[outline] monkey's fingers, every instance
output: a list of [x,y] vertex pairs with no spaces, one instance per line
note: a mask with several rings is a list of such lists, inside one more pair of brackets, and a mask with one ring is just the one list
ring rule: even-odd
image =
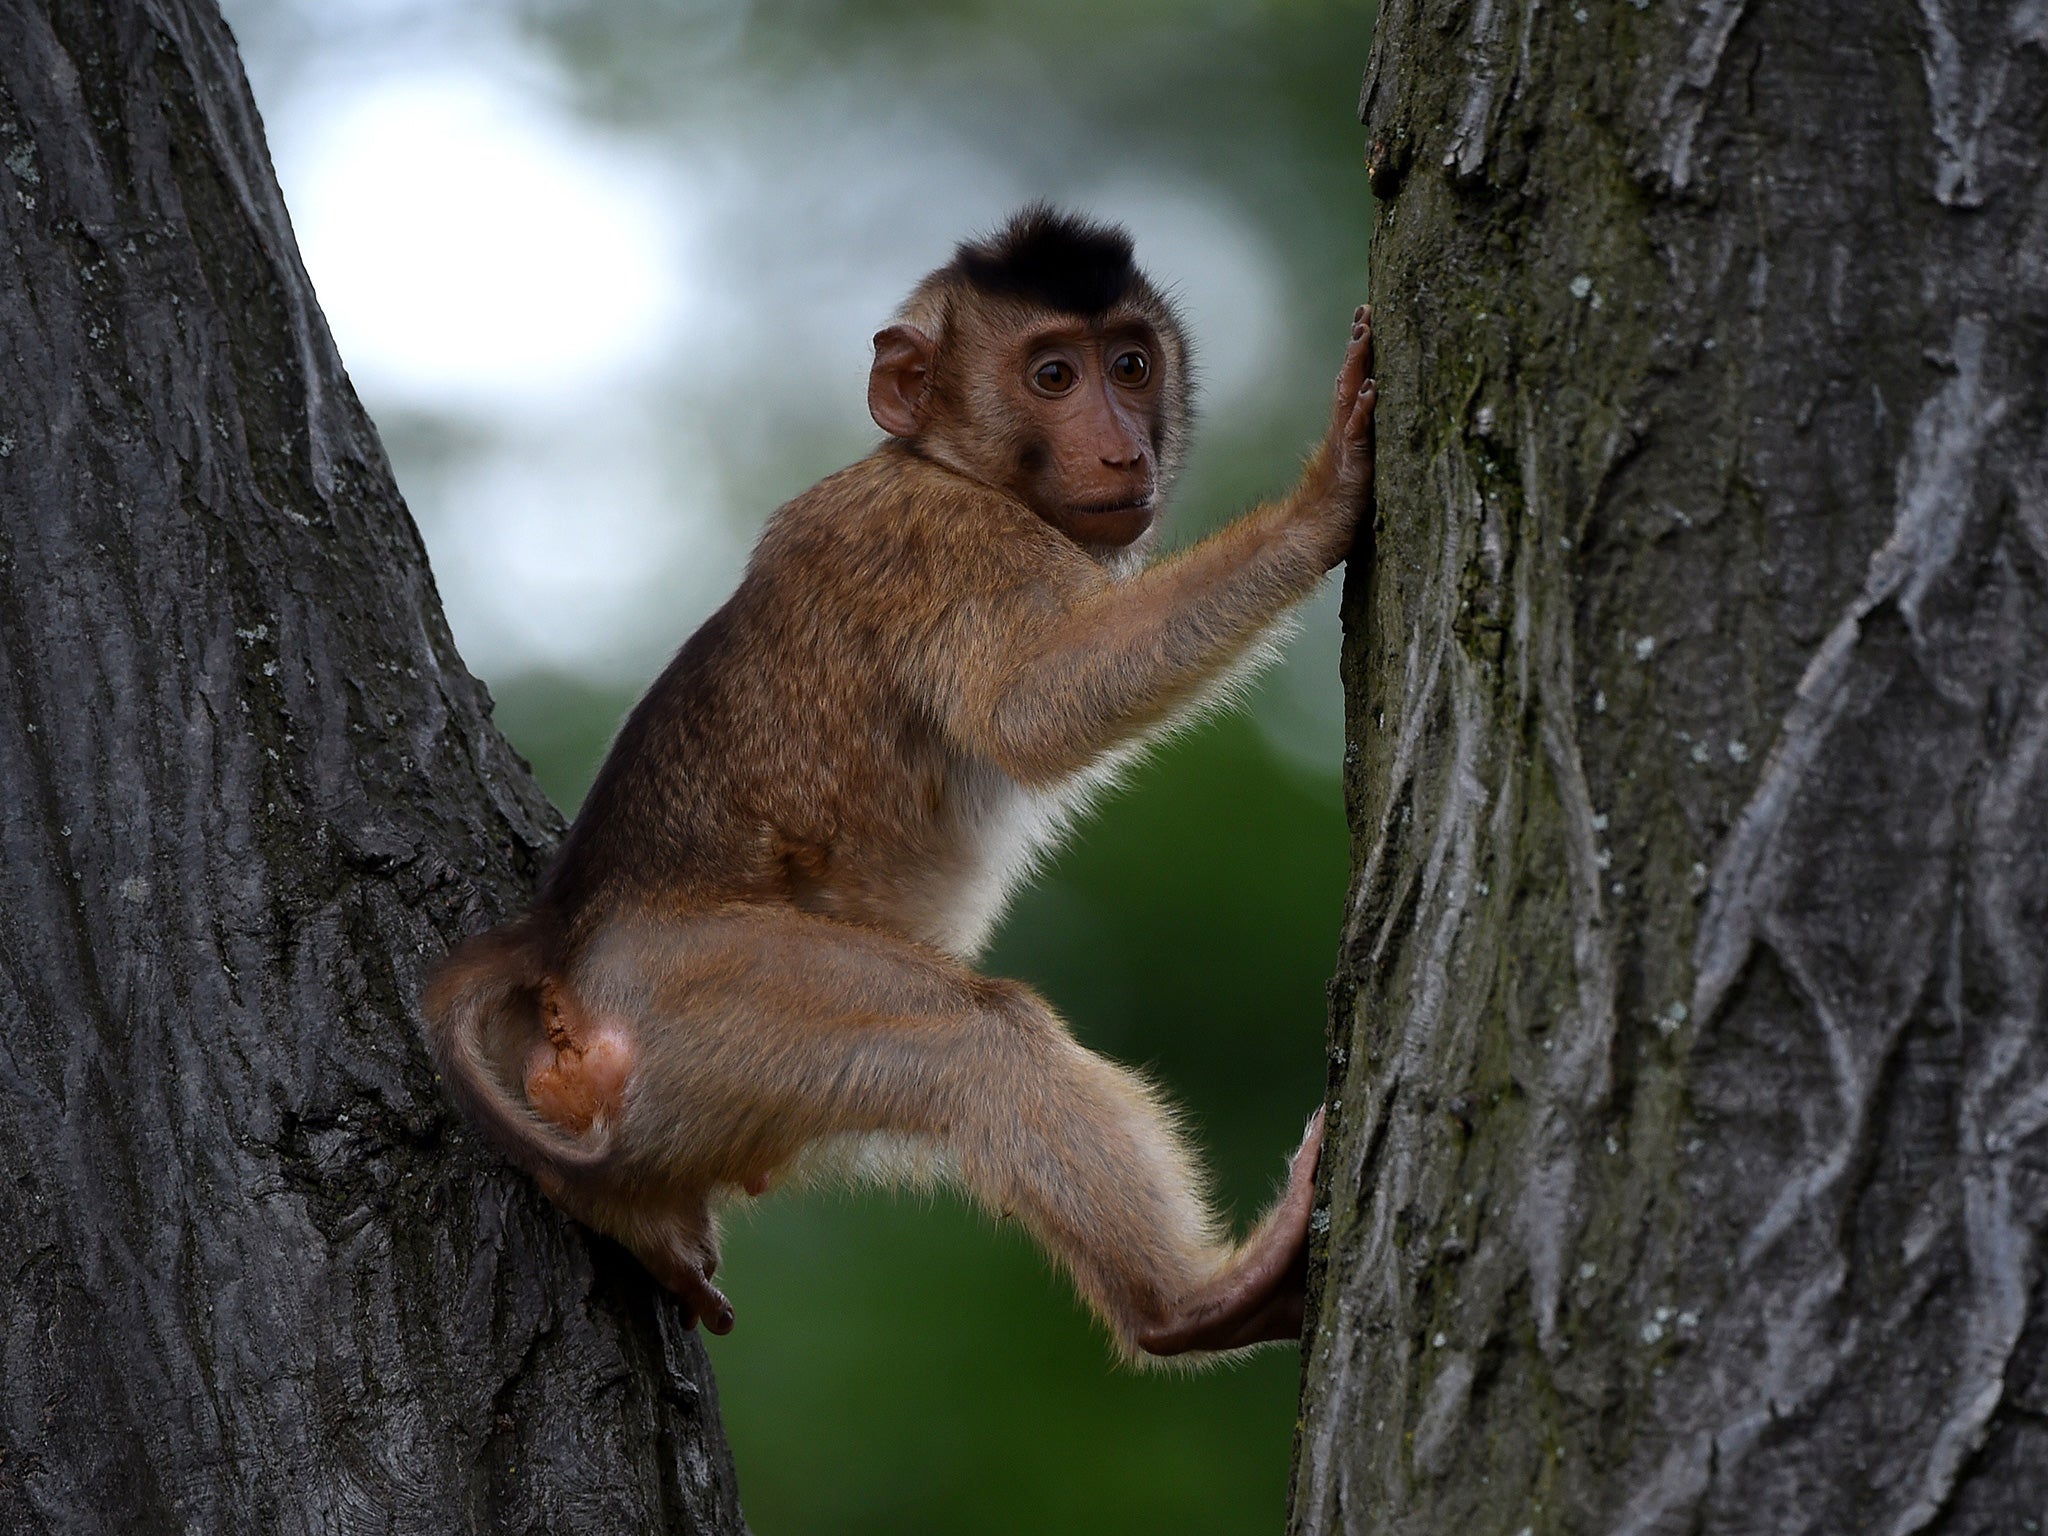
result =
[[1361,305],[1355,313],[1349,342],[1336,381],[1333,405],[1333,428],[1342,433],[1350,420],[1371,371],[1373,349],[1370,307]]
[[1376,380],[1369,378],[1363,384],[1352,411],[1344,425],[1344,437],[1349,445],[1362,446],[1368,442],[1377,396]]
[[1236,1262],[1201,1291],[1184,1301],[1173,1318],[1139,1336],[1138,1342],[1148,1353],[1163,1356],[1195,1351],[1220,1351],[1299,1337],[1304,1315],[1307,1284],[1307,1235],[1324,1126],[1323,1110],[1318,1109],[1292,1162],[1286,1188],[1243,1247]]

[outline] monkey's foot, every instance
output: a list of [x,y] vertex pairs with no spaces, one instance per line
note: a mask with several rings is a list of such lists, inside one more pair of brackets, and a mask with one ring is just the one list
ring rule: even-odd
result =
[[710,1334],[722,1336],[731,1332],[735,1321],[734,1309],[728,1298],[711,1282],[719,1261],[714,1257],[702,1260],[693,1258],[643,1257],[651,1274],[681,1300],[687,1312],[686,1328],[694,1328],[700,1321]]
[[1170,1319],[1137,1335],[1140,1347],[1154,1356],[1230,1350],[1260,1343],[1300,1338],[1307,1294],[1307,1238],[1324,1127],[1324,1113],[1318,1109],[1295,1156],[1282,1194],[1245,1243],[1232,1264],[1200,1290],[1184,1300]]

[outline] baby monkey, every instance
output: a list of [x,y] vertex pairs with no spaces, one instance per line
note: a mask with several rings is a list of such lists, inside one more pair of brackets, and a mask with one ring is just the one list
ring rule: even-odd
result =
[[1036,205],[925,278],[875,341],[867,402],[887,441],[772,515],[735,594],[689,640],[628,718],[529,910],[458,948],[431,978],[423,1004],[431,1043],[450,1093],[570,1213],[628,1246],[711,1332],[730,1330],[733,1308],[715,1284],[718,1205],[812,1164],[882,1155],[955,1181],[992,1212],[1017,1218],[1067,1271],[1127,1357],[1217,1351],[1300,1335],[1319,1114],[1279,1197],[1242,1243],[1220,1232],[1193,1155],[1145,1081],[1083,1048],[1034,991],[971,969],[1014,885],[1117,763],[1203,701],[1349,550],[1372,484],[1371,340],[1367,310],[1356,313],[1327,435],[1294,491],[1175,556],[1147,564],[1156,517],[1183,456],[1190,412],[1187,346],[1175,310],[1135,266],[1128,235]]

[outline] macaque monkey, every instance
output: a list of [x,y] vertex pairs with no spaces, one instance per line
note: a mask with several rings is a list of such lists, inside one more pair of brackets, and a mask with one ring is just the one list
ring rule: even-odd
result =
[[628,718],[529,910],[455,950],[429,982],[423,1010],[443,1079],[466,1112],[569,1213],[626,1244],[711,1332],[728,1331],[734,1311],[715,1284],[718,1206],[808,1169],[875,1165],[955,1181],[990,1211],[1022,1221],[1106,1323],[1125,1358],[1217,1351],[1299,1336],[1320,1115],[1311,1124],[1282,1193],[1242,1243],[1226,1239],[1204,1196],[1196,1161],[1151,1086],[1084,1048],[1032,990],[970,969],[1014,886],[1116,765],[1203,702],[1348,552],[1372,485],[1369,313],[1356,312],[1327,434],[1295,490],[1177,555],[1147,563],[1157,515],[1183,455],[1190,413],[1187,347],[1174,309],[1135,266],[1126,233],[1034,205],[924,279],[875,342],[867,403],[886,441],[773,514],[734,596],[693,635]]

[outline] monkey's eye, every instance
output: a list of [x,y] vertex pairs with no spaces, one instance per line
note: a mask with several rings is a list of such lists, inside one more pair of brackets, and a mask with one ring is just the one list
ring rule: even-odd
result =
[[1041,392],[1048,395],[1061,395],[1071,390],[1078,381],[1076,371],[1068,362],[1057,358],[1043,362],[1032,375],[1034,386]]
[[1142,351],[1132,350],[1119,355],[1112,364],[1112,374],[1118,383],[1132,387],[1142,386],[1150,377],[1150,361]]

